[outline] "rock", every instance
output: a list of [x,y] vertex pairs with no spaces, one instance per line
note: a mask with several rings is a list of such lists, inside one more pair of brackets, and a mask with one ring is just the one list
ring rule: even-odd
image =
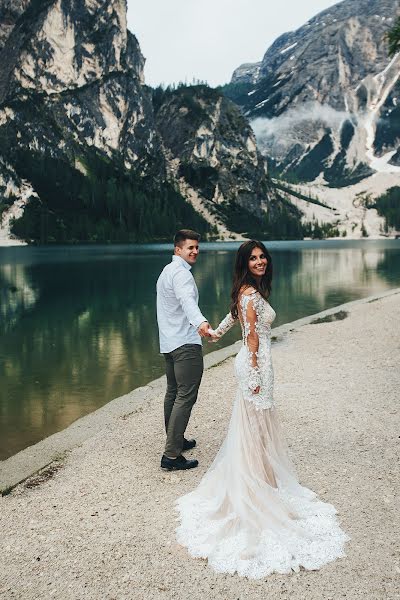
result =
[[251,120],[263,153],[270,156],[276,169],[284,173],[289,172],[304,181],[313,181],[318,177],[335,188],[356,183],[376,171],[400,172],[398,155],[400,140],[398,96],[399,92],[400,56],[389,59],[385,36],[400,13],[400,0],[344,0],[318,14],[297,30],[280,36],[266,52],[261,63],[246,65],[236,70],[232,76],[230,97],[237,100],[243,111]]
[[266,211],[272,210],[279,202],[266,171],[266,163],[257,148],[254,134],[249,124],[235,105],[218,91],[200,85],[192,87],[181,87],[171,92],[166,92],[156,114],[156,123],[167,152],[169,167],[172,176],[178,180],[183,194],[191,190],[196,197],[197,203],[210,215],[216,215],[223,224],[230,216],[227,207],[233,205],[260,219]]

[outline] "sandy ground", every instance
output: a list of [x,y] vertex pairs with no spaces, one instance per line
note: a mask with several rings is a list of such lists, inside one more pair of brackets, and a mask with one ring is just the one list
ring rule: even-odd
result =
[[199,447],[190,453],[201,461],[198,469],[182,473],[165,473],[158,468],[163,443],[161,395],[137,410],[123,417],[66,455],[51,479],[41,482],[34,478],[0,499],[0,597],[7,599],[91,599],[98,600],[147,599],[266,599],[400,599],[400,554],[398,542],[399,425],[400,353],[400,293],[367,304],[355,305],[345,320],[304,326],[283,337],[273,348],[277,399],[289,445],[301,482],[337,507],[342,526],[352,539],[347,545],[347,557],[326,566],[319,571],[276,575],[257,581],[214,573],[205,561],[192,559],[174,540],[175,519],[174,500],[194,487],[210,464],[226,431],[235,387],[232,358],[206,372],[188,432],[197,438]]

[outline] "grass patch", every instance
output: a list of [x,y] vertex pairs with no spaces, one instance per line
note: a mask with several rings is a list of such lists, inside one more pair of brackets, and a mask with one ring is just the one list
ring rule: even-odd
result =
[[368,303],[371,303],[376,302],[382,299],[383,298],[375,298],[373,299],[368,301]]
[[53,478],[56,473],[63,467],[63,463],[59,462],[54,462],[43,469],[29,478],[24,482],[24,489],[31,489],[37,487],[43,483]]
[[348,312],[346,311],[338,311],[338,312],[328,315],[324,317],[312,320],[310,324],[318,324],[332,322],[339,320],[343,320],[348,317]]
[[144,408],[143,406],[140,406],[134,410],[119,417],[122,420],[127,420],[133,415],[140,413],[142,413]]
[[1,495],[2,497],[6,496],[10,494],[14,486],[8,486],[2,490],[1,491]]

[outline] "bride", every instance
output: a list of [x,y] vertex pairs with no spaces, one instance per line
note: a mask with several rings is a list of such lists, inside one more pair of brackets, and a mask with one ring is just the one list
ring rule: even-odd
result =
[[344,544],[349,538],[341,529],[337,521],[335,507],[319,500],[314,492],[300,485],[289,457],[273,398],[273,371],[271,357],[271,325],[276,315],[268,300],[271,289],[272,271],[272,259],[263,243],[251,240],[242,244],[237,253],[233,281],[230,311],[215,331],[210,330],[213,340],[217,340],[239,321],[242,331],[243,344],[235,360],[235,373],[239,384],[227,435],[215,459],[196,489],[177,500],[180,524],[177,530],[177,541],[187,548],[191,556],[206,558],[216,572],[234,573],[251,578],[262,578],[274,572],[287,573],[304,569],[315,570],[327,563],[345,555]]

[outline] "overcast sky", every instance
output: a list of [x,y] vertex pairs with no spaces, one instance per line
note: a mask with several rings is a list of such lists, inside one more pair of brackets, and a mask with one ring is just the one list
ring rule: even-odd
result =
[[269,45],[281,34],[298,28],[319,12],[338,2],[334,0],[252,0],[140,0],[128,0],[128,27],[138,38],[142,52],[146,58],[145,75],[146,83],[153,85],[196,79],[206,80],[212,86],[230,81],[233,70],[241,64],[247,62],[257,62],[262,58]]

